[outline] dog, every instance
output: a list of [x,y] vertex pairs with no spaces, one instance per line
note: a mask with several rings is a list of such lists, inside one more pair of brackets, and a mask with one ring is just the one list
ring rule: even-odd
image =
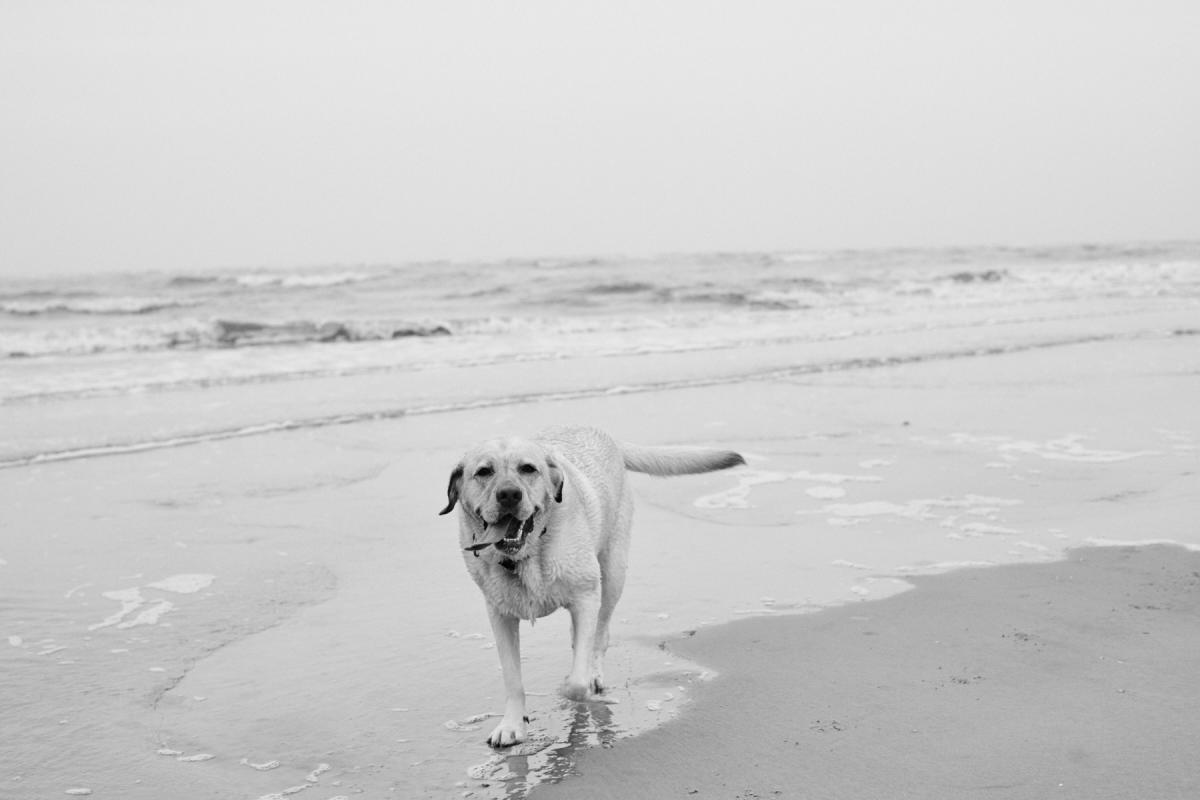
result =
[[618,442],[600,430],[584,427],[555,427],[543,431],[532,439],[509,438],[486,441],[471,448],[451,471],[443,516],[459,506],[460,545],[468,572],[483,593],[501,665],[506,695],[505,714],[486,742],[494,748],[513,746],[527,738],[527,721],[520,661],[519,622],[543,617],[562,607],[571,614],[573,662],[559,693],[573,701],[597,701],[605,690],[602,663],[609,639],[609,622],[622,592],[627,567],[633,507],[626,471],[665,476],[710,472],[745,464],[742,455],[732,451],[640,446]]

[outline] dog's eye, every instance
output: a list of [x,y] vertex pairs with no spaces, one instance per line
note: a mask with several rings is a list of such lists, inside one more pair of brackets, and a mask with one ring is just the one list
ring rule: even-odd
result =
[[521,464],[518,468],[519,473],[529,475],[536,474],[538,471],[537,467],[531,464],[525,463],[527,464]]
[[481,466],[475,473],[475,477],[480,478],[486,478],[492,476],[494,472],[493,468],[489,466]]

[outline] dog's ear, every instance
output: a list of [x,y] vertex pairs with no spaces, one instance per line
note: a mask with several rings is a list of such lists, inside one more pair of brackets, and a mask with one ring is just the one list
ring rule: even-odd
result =
[[444,515],[450,513],[458,501],[461,489],[462,480],[464,472],[464,465],[460,463],[455,468],[450,475],[447,491],[448,503],[446,507],[438,513]]
[[563,488],[565,481],[563,472],[555,460],[553,456],[547,456],[547,465],[552,483],[555,489],[555,501],[561,503],[563,499]]

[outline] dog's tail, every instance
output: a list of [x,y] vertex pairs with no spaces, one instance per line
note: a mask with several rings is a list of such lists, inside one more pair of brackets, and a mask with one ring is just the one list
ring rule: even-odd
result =
[[623,456],[624,464],[627,470],[659,476],[670,476],[702,473],[721,470],[745,464],[745,460],[739,453],[725,450],[713,450],[678,447],[646,447],[622,442],[620,446]]

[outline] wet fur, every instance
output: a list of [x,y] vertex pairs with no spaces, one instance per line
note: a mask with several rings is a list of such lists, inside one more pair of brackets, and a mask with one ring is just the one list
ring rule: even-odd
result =
[[[622,592],[626,573],[633,506],[626,470],[664,476],[708,472],[745,463],[739,454],[728,451],[644,447],[619,443],[597,429],[579,427],[549,428],[531,440],[514,438],[485,441],[470,449],[450,474],[445,515],[459,505],[460,546],[469,573],[484,595],[507,690],[505,714],[487,741],[494,747],[512,746],[526,738],[525,695],[520,671],[519,621],[536,619],[566,607],[572,616],[573,662],[560,693],[577,702],[596,699],[604,690],[602,663],[608,644],[609,621]],[[515,514],[523,520],[532,515],[536,523],[521,549],[510,557],[496,548],[466,550],[493,537],[509,509],[496,501],[499,489],[519,487],[522,501]]]

